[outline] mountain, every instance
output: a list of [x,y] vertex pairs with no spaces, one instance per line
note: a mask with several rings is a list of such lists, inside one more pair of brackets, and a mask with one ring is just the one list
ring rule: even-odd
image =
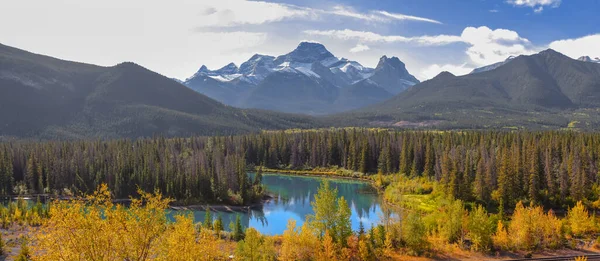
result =
[[482,67],[474,69],[470,74],[478,73],[488,71],[493,70],[509,62],[513,59],[515,58],[515,56],[511,56],[506,59],[506,60],[496,63]]
[[419,81],[405,69],[405,64],[400,61],[397,57],[388,58],[387,56],[383,56],[380,60],[372,75],[367,79],[372,81],[379,86],[389,92],[395,95],[405,90],[409,87],[419,83]]
[[387,101],[349,113],[337,115],[328,121],[352,121],[356,124],[366,124],[386,126],[417,126],[441,128],[559,128],[573,127],[591,129],[600,127],[600,64],[578,61],[552,50],[546,50],[537,54],[512,58],[508,63],[491,70],[457,77],[447,72],[442,73],[432,79],[416,85]]
[[[314,119],[307,117],[255,110],[243,110],[230,107],[196,92],[173,80],[129,62],[110,67],[104,67],[62,60],[32,53],[0,44],[0,137],[79,138],[91,138],[140,137],[156,135],[175,136],[197,134],[229,134],[256,131],[267,128],[313,127]],[[221,74],[238,70],[230,66],[221,70]]]
[[581,56],[583,57],[579,57],[577,60],[585,62],[587,62],[600,63],[600,58],[596,57],[592,59],[590,56]]
[[[286,54],[277,57],[257,54],[253,55],[249,60],[241,64],[239,68],[232,63],[220,69],[212,71],[203,66],[183,84],[194,90],[231,106],[266,109],[293,113],[316,114],[324,114],[359,108],[385,100],[419,82],[416,78],[407,71],[404,64],[396,57],[389,58],[384,55],[376,68],[368,68],[355,61],[336,57],[321,44],[312,42],[301,42],[297,48]],[[375,86],[377,92],[371,92]]]

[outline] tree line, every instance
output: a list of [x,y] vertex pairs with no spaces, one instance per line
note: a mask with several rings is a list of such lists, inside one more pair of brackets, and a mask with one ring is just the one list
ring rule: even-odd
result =
[[159,138],[135,140],[41,142],[13,142],[0,144],[0,194],[48,193],[64,195],[79,193],[90,193],[101,184],[107,184],[116,197],[125,198],[136,194],[138,189],[146,191],[159,191],[169,197],[188,202],[225,202],[233,204],[246,204],[262,196],[260,182],[247,179],[245,160],[243,156],[243,149],[234,147],[232,142],[227,142],[228,138],[202,138],[169,139]]
[[255,195],[260,186],[246,177],[247,166],[262,166],[272,169],[312,169],[318,167],[339,167],[365,175],[399,173],[408,177],[424,177],[440,183],[445,193],[457,199],[479,202],[488,205],[514,206],[518,201],[531,202],[548,206],[566,206],[580,200],[596,201],[599,195],[598,178],[600,147],[600,134],[556,131],[533,132],[527,131],[512,132],[494,131],[395,131],[380,129],[345,128],[341,129],[271,131],[254,134],[235,136],[177,138],[167,139],[162,137],[134,140],[42,142],[10,142],[0,144],[0,193],[11,194],[19,186],[38,193],[56,191],[60,193],[66,189],[89,192],[104,182],[118,197],[132,195],[138,187],[146,191],[159,190],[169,197],[207,201],[236,201],[247,204]]
[[519,201],[555,206],[571,205],[580,200],[597,200],[599,195],[598,184],[600,145],[600,135],[596,133],[584,133],[555,131],[537,132],[522,131],[518,132],[486,131],[443,132],[429,131],[393,131],[374,129],[333,129],[314,131],[288,131],[268,132],[242,138],[242,144],[247,150],[246,161],[251,164],[262,165],[272,168],[284,168],[295,169],[336,166],[368,174],[389,174],[398,173],[410,177],[426,177],[442,184],[445,193],[457,199],[513,207]]

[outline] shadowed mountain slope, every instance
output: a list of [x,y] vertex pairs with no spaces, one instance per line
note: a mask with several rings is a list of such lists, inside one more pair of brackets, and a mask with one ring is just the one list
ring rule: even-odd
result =
[[600,64],[578,61],[551,50],[546,50],[534,55],[512,58],[503,65],[491,70],[457,77],[447,72],[442,73],[432,79],[416,85],[386,101],[372,106],[345,114],[335,115],[336,118],[363,124],[404,126],[408,120],[411,125],[415,123],[429,127],[436,126],[442,128],[517,128],[521,127],[542,128],[558,128],[569,127],[596,128],[600,121],[598,110],[600,106]]
[[31,53],[0,44],[0,136],[55,138],[86,138],[137,137],[157,135],[173,136],[197,134],[229,134],[269,129],[304,127],[312,127],[315,123],[314,119],[309,117],[256,110],[243,110],[227,106],[196,92],[172,80],[133,63],[123,63],[110,67],[104,67],[61,60],[46,56]]

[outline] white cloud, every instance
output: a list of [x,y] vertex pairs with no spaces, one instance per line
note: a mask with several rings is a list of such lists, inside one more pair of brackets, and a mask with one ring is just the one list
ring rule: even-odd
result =
[[[339,24],[346,24],[350,19],[388,25],[399,20],[374,11],[358,11],[345,6],[318,9],[309,7],[262,1],[230,0],[183,0],[161,1],[130,0],[126,1],[110,0],[85,2],[74,0],[42,1],[34,5],[21,1],[1,1],[5,10],[11,10],[0,15],[0,24],[13,24],[13,26],[0,26],[1,43],[31,51],[65,59],[109,66],[125,61],[135,62],[169,77],[185,78],[191,76],[203,63],[211,68],[218,68],[230,62],[241,63],[255,53],[278,55],[292,50],[304,36],[288,28],[289,23],[279,27],[278,22],[295,22],[294,27],[313,26],[317,28]],[[354,43],[347,44],[328,40],[327,47],[334,52],[348,54]],[[427,22],[427,18],[413,17],[404,21]],[[377,61],[365,51],[355,55]]]
[[347,7],[339,5],[333,7],[333,10],[329,11],[321,11],[324,13],[333,14],[335,15],[349,17],[361,20],[377,22],[386,22],[389,20],[382,16],[378,16],[372,13],[370,14],[365,14],[357,12],[348,7]]
[[356,11],[351,7],[340,5],[336,5],[329,10],[312,8],[286,4],[264,2],[260,1],[228,0],[217,1],[215,0],[206,0],[202,3],[205,5],[200,13],[199,27],[203,28],[210,27],[227,27],[243,25],[255,25],[286,20],[314,20],[323,19],[331,15],[344,17],[361,20],[369,22],[389,22],[397,20],[401,20],[441,24],[441,22],[432,19],[401,14],[396,14],[383,11],[370,11],[363,13]]
[[419,45],[444,45],[452,43],[463,42],[460,36],[445,35],[429,36],[405,37],[406,36],[393,35],[385,36],[373,32],[363,31],[358,31],[347,29],[343,30],[305,30],[304,33],[309,35],[318,36],[322,36],[344,40],[359,40],[363,42],[381,42],[392,43],[396,42],[407,43],[415,43]]
[[543,11],[544,7],[547,6],[555,8],[559,6],[561,4],[561,0],[507,0],[508,3],[513,5],[514,6],[525,6],[533,8],[535,13],[539,13]]
[[254,25],[281,21],[288,19],[315,19],[317,16],[316,10],[297,6],[276,3],[272,3],[257,1],[233,0],[226,0],[214,1],[203,1],[204,6],[198,18],[198,27],[228,27],[242,25]]
[[594,35],[590,35],[579,38],[554,41],[549,44],[549,48],[553,49],[575,59],[581,57],[581,56],[600,57],[600,48],[598,48],[600,45],[600,34],[596,34]]
[[370,49],[369,46],[361,44],[357,44],[357,45],[349,50],[349,52],[354,53],[356,53],[366,51]]
[[64,0],[62,1],[42,1],[34,6],[20,1],[11,2],[9,8],[12,12],[4,12],[0,17],[0,24],[15,24],[15,26],[0,26],[3,44],[64,59],[84,62],[106,66],[110,66],[126,61],[131,61],[170,77],[185,78],[190,76],[203,64],[213,68],[221,66],[233,61],[237,63],[246,59],[259,48],[268,43],[267,39],[271,35],[267,32],[250,32],[239,30],[223,32],[195,32],[190,30],[203,19],[202,14],[218,12],[218,10],[205,9],[204,3],[199,1],[178,1],[176,5],[171,2],[136,0],[123,1],[117,0],[109,0],[83,3],[76,0]]
[[375,11],[378,13],[391,18],[398,20],[407,20],[416,21],[427,22],[431,23],[442,24],[442,23],[436,20],[420,17],[413,16],[402,14],[395,13],[391,13],[384,11]]
[[398,35],[381,35],[373,32],[363,31],[356,31],[348,29],[342,30],[307,30],[303,33],[313,36],[320,36],[344,40],[357,40],[363,43],[403,43],[414,44],[420,46],[438,46],[456,43],[465,43],[469,46],[466,51],[471,63],[477,66],[487,65],[505,60],[508,56],[517,56],[523,54],[530,54],[536,51],[528,39],[522,37],[515,31],[504,29],[497,29],[493,30],[485,26],[479,27],[468,27],[464,29],[460,36],[454,35],[441,35],[427,36],[429,35],[409,37]]
[[493,13],[497,13],[500,11],[496,9],[492,9],[490,10],[489,11],[489,12]]
[[443,71],[447,71],[457,76],[464,75],[469,73],[475,68],[470,67],[466,64],[457,65],[449,64],[440,65],[438,64],[433,64],[423,69],[420,73],[420,79],[430,79],[436,76]]
[[484,25],[480,27],[468,27],[464,29],[461,35],[461,39],[471,45],[467,50],[466,53],[472,62],[477,65],[487,65],[505,60],[508,57],[512,55],[530,54],[535,52],[531,46],[530,41],[527,39],[519,36],[517,32],[504,29],[498,29],[492,30]]

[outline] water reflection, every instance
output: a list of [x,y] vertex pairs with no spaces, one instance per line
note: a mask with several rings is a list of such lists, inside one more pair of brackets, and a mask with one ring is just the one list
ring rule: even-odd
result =
[[[296,220],[298,226],[302,225],[308,215],[313,214],[311,203],[322,179],[321,177],[294,176],[281,174],[263,174],[263,181],[269,193],[275,196],[273,200],[265,204],[260,208],[242,212],[216,212],[212,216],[221,215],[227,229],[229,223],[235,221],[235,216],[240,213],[244,227],[254,227],[262,233],[271,235],[283,233],[290,218]],[[351,220],[353,229],[358,230],[361,221],[367,230],[374,224],[378,224],[383,213],[378,196],[371,193],[363,193],[371,186],[363,182],[343,179],[329,179],[331,187],[338,188],[338,196],[344,196],[350,205],[352,211]],[[193,214],[197,222],[204,221],[205,211],[194,211]]]

